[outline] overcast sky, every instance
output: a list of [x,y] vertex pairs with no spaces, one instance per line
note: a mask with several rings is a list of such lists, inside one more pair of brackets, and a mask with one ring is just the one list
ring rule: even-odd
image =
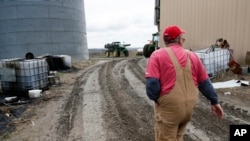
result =
[[84,0],[86,21],[87,35],[88,48],[104,48],[104,44],[109,43],[113,41],[118,41],[127,43],[132,45],[129,47],[143,47],[152,37],[152,33],[157,32],[157,26],[154,25],[154,0]]

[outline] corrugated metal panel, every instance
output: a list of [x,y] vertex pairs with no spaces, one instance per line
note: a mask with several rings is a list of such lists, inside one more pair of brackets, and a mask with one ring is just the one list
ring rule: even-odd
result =
[[0,2],[0,59],[17,58],[23,58],[27,52],[32,52],[36,56],[47,54],[58,55],[67,55],[72,56],[72,61],[78,61],[85,60],[89,59],[87,40],[86,26],[84,4],[84,0],[74,0],[70,1],[60,0],[51,1],[45,0],[5,0]]
[[154,17],[154,21],[155,25],[158,25],[159,23],[160,15],[159,11],[160,13],[160,0],[155,0],[155,9],[154,14],[155,12]]
[[[234,55],[237,61],[244,65],[245,61],[246,52],[250,50],[249,43],[250,45],[250,25],[250,15],[247,13],[250,13],[250,0],[242,0],[238,1],[234,0],[177,0],[160,0],[160,32],[162,35],[162,32],[167,25],[171,25],[176,24],[183,28],[188,33],[185,35],[186,39],[185,48],[189,48],[194,50],[203,48],[208,47],[215,42],[218,38],[222,38],[227,39],[230,45],[230,48],[234,50]],[[163,43],[161,39],[160,44],[163,47]]]

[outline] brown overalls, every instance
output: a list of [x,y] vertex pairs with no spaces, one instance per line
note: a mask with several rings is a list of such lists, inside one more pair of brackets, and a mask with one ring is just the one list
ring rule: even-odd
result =
[[155,105],[155,114],[156,118],[155,133],[156,131],[155,140],[158,141],[183,141],[183,136],[188,122],[190,121],[193,111],[198,99],[198,90],[193,81],[192,74],[191,63],[189,57],[189,52],[187,62],[185,67],[182,68],[174,54],[170,48],[166,48],[172,62],[175,68],[176,72],[176,82],[174,87],[169,93],[162,96],[158,99],[158,104]]

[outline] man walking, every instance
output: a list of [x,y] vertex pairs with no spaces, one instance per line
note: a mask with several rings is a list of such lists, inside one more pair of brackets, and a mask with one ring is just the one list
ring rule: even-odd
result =
[[187,50],[182,47],[182,45],[185,40],[182,36],[185,32],[177,26],[169,26],[164,30],[163,37],[166,47],[161,48],[153,52],[150,57],[147,65],[145,77],[146,77],[146,89],[147,95],[151,100],[155,101],[155,116],[156,120],[155,133],[155,141],[182,141],[183,137],[187,124],[190,120],[192,116],[194,108],[197,102],[199,90],[207,99],[211,101],[211,111],[221,119],[223,118],[223,110],[218,102],[218,97],[213,87],[205,69],[202,63],[195,53]]

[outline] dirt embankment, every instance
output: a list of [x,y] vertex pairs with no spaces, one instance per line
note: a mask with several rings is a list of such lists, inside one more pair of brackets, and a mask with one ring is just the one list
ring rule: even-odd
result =
[[[22,115],[14,120],[9,124],[16,127],[14,132],[2,135],[0,140],[18,141],[23,140],[33,141],[46,140],[84,141],[154,141],[154,103],[147,98],[145,90],[145,80],[144,76],[147,59],[143,58],[116,58],[112,59],[93,60],[96,63],[82,63],[76,64],[77,68],[68,73],[62,73],[61,77],[61,85],[53,87],[48,90],[43,92],[43,96],[35,101],[37,102],[27,106],[28,108]],[[201,96],[192,120],[188,126],[185,137],[185,141],[227,141],[229,137],[229,124],[250,124],[250,102],[250,87],[239,87],[241,88],[221,89],[217,90],[219,94],[220,100],[225,112],[225,118],[221,121],[219,120],[210,113],[210,103],[202,96]],[[224,95],[225,91],[230,91],[232,95]]]

